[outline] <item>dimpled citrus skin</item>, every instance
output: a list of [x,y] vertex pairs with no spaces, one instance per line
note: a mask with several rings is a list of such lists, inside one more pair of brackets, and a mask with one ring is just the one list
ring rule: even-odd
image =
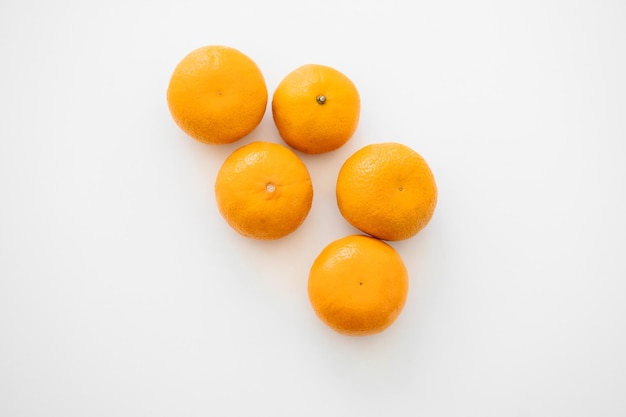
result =
[[223,144],[235,142],[248,134],[259,125],[267,108],[268,93],[264,77],[255,62],[239,50],[227,46],[211,45],[199,48],[186,55],[177,65],[170,79],[167,91],[167,101],[172,118],[183,131],[198,141],[209,144]]
[[339,172],[336,187],[336,195],[338,207],[344,218],[356,228],[377,238],[392,241],[407,239],[415,235],[427,225],[432,217],[437,203],[438,193],[433,173],[425,160],[415,151],[403,144],[387,142],[368,145],[358,150],[345,161]]
[[309,172],[304,164],[293,151],[283,145],[259,141],[240,147],[228,156],[218,172],[215,183],[215,195],[219,211],[230,226],[242,235],[251,238],[267,240],[281,238],[293,232],[305,221],[312,204],[313,190]]
[[404,307],[408,291],[408,272],[399,254],[388,244],[372,237],[361,235],[351,235],[334,241],[324,248],[315,260],[310,271],[308,285],[308,293],[311,304],[318,317],[331,328],[340,333],[354,336],[380,333],[394,323]]
[[277,86],[272,99],[272,109],[273,119],[280,135],[285,142],[294,149],[309,154],[318,154],[328,152],[339,148],[351,138],[357,128],[360,115],[360,96],[354,84],[347,76],[331,67],[315,64],[309,64],[300,67],[288,74]]

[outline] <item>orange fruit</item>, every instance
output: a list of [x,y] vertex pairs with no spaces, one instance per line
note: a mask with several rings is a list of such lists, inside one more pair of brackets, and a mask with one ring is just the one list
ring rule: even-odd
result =
[[356,151],[345,161],[339,172],[336,187],[336,195],[338,207],[344,218],[357,229],[378,238],[391,241],[407,239],[415,235],[427,225],[433,215],[437,202],[438,191],[433,174],[428,164],[417,152],[403,144],[389,142],[368,145]]
[[311,304],[318,317],[331,328],[340,333],[348,335],[368,335],[381,332],[386,329],[397,319],[405,304],[408,291],[408,272],[399,254],[385,242],[369,236],[353,235],[336,240],[324,248],[315,260],[310,271],[308,283],[308,293]]
[[218,172],[215,183],[215,195],[219,211],[229,225],[243,236],[259,239],[278,239],[287,235],[294,231],[302,224],[311,208],[313,195],[312,183],[307,168],[294,152],[285,146],[268,142],[253,142],[237,149],[228,156]]
[[256,128],[263,118],[267,106],[268,94],[264,77],[255,62],[239,50],[227,46],[211,45],[198,48],[184,57],[175,68],[170,80],[167,91],[167,101],[171,115],[179,127],[190,136],[201,142],[212,144],[226,144],[239,140]]
[[353,82],[346,76],[334,68],[315,64],[309,64],[300,67],[288,74],[277,86],[272,99],[273,120],[281,137],[288,145],[297,150],[309,154],[316,154],[328,152],[337,149],[347,142],[357,129],[360,113],[360,96]]

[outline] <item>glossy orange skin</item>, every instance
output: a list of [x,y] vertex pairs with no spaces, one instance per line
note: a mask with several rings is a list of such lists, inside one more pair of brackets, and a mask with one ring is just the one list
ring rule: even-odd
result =
[[331,328],[342,334],[354,336],[370,335],[382,332],[394,323],[404,307],[408,292],[408,272],[399,254],[388,244],[372,237],[361,235],[352,235],[336,240],[324,248],[315,260],[310,270],[308,284],[308,293],[311,304],[318,317]]
[[357,128],[360,115],[360,97],[356,86],[346,75],[331,67],[315,64],[309,64],[300,67],[288,74],[278,85],[273,95],[272,104],[273,119],[281,137],[292,148],[307,154],[319,154],[338,149],[352,137]]
[[352,225],[363,232],[383,240],[394,241],[411,238],[424,228],[432,218],[437,204],[438,191],[434,176],[428,164],[417,152],[403,144],[389,142],[368,145],[358,150],[345,161],[338,175],[336,189],[337,204],[342,215]]
[[311,208],[313,196],[312,182],[307,168],[294,152],[285,146],[274,143],[259,141],[240,147],[228,156],[217,174],[214,191],[219,211],[230,226],[243,236],[264,240],[279,239],[293,232],[303,223]]
[[209,144],[225,144],[235,142],[252,132],[262,120],[267,107],[268,93],[263,75],[254,61],[239,50],[227,46],[211,45],[199,48],[186,55],[177,65],[170,79],[167,91],[167,102],[172,117],[178,126],[190,136],[198,141]]

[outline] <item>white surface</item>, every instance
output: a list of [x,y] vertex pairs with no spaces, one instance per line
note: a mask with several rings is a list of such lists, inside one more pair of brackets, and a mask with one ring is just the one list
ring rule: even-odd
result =
[[[195,416],[218,415],[277,416],[626,416],[626,217],[626,3],[621,1],[435,2],[314,1],[104,2],[1,2],[0,13],[0,416]],[[227,153],[257,138],[281,143],[268,111],[259,129],[238,144],[214,148],[190,140],[171,122],[164,95],[173,66],[190,50],[205,44],[233,45],[252,57],[264,72],[270,94],[286,73],[307,62],[331,65],[351,77],[362,96],[361,124],[351,142],[332,154],[303,158],[311,172],[316,193],[311,213],[298,232],[278,242],[257,242],[237,236],[218,215],[211,190],[216,173]],[[390,140],[406,143],[427,158],[437,178],[441,199],[431,224],[414,239],[393,244],[405,260],[412,280],[407,305],[398,321],[382,335],[351,339],[331,332],[314,316],[305,293],[308,270],[317,253],[329,242],[354,231],[339,215],[333,193],[337,170],[348,155],[365,144]]]

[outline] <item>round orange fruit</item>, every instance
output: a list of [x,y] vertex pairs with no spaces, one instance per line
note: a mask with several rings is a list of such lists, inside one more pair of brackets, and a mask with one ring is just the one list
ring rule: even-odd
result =
[[268,92],[264,78],[259,68],[252,59],[240,51],[229,46],[211,45],[198,48],[184,57],[175,68],[170,80],[167,91],[167,101],[172,118],[181,129],[194,139],[207,144],[223,144],[235,142],[252,132],[261,121],[267,108]]
[[293,232],[304,222],[312,205],[313,189],[309,173],[305,165],[291,149],[279,144],[259,141],[248,144],[237,149],[227,157],[217,174],[214,191],[219,211],[229,225],[243,236],[264,240],[279,239]]
[[308,283],[308,295],[312,306],[317,316],[328,326],[338,332],[347,335],[368,335],[380,333],[394,323],[404,307],[408,291],[408,272],[399,254],[385,242],[369,236],[359,235],[351,235],[337,240],[326,246],[314,261],[310,271]]
[[272,108],[273,120],[282,139],[293,148],[306,154],[318,154],[328,152],[339,148],[351,138],[357,128],[360,114],[360,96],[354,84],[347,76],[335,69],[324,65],[310,64],[300,67],[288,74],[277,86],[272,99]]
[[342,215],[348,222],[361,231],[378,238],[391,241],[407,239],[415,235],[427,225],[432,218],[437,202],[438,192],[434,176],[429,166],[422,156],[407,146],[399,143],[388,142],[368,145],[358,150],[345,161],[338,175],[336,187],[336,195],[338,207]]

